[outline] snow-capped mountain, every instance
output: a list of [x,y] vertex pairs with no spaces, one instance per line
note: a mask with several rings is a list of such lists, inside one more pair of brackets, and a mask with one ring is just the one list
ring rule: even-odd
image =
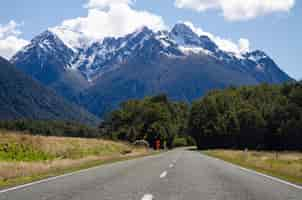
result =
[[72,59],[74,55],[74,52],[64,44],[60,38],[51,32],[47,30],[31,40],[30,44],[26,46],[13,57],[12,56],[11,62],[15,63],[22,62],[26,62],[34,59],[38,62],[40,66],[34,66],[43,69],[45,64],[51,59],[56,61],[59,62],[66,67],[70,64]]
[[16,65],[20,69],[45,85],[50,87],[54,89],[64,96],[68,98],[85,88],[89,85],[84,77],[80,74],[78,70],[73,70],[72,65],[73,61],[78,55],[75,51],[65,45],[61,39],[57,35],[50,31],[46,31],[31,40],[30,44],[26,46],[14,56],[12,58],[10,62]]
[[[88,42],[77,33],[76,40],[83,42],[75,45],[64,38],[64,33],[57,30],[50,30],[43,33],[32,40],[30,44],[16,54],[11,60],[16,66],[44,84],[53,88],[60,94],[85,106],[94,113],[104,114],[98,106],[112,103],[114,98],[114,105],[127,98],[138,97],[159,92],[165,92],[178,99],[192,100],[201,95],[209,89],[231,85],[256,84],[264,82],[271,83],[280,83],[291,80],[289,76],[280,70],[273,60],[266,54],[259,50],[240,54],[221,50],[208,36],[196,34],[189,26],[180,23],[175,25],[170,31],[161,31],[155,32],[147,27],[142,27],[134,32],[119,38],[107,37],[100,41]],[[176,90],[171,85],[175,84],[189,92],[176,94]],[[133,95],[123,94],[128,90],[133,90]],[[205,81],[197,80],[201,77],[206,77]],[[169,80],[169,84],[161,80]],[[185,78],[190,84],[183,82]],[[190,77],[180,77],[186,74]],[[122,84],[117,84],[120,80]]]
[[[255,70],[260,70],[265,68],[264,64],[258,61],[269,58],[264,52],[258,51],[246,53],[240,57],[236,56],[231,52],[224,52],[207,36],[200,36],[196,33],[188,26],[184,24],[176,24],[170,32],[164,31],[154,32],[146,27],[139,29],[134,32],[123,37],[117,38],[108,37],[100,41],[95,42],[88,46],[83,44],[80,48],[78,43],[72,47],[72,43],[62,42],[67,40],[61,40],[58,35],[62,35],[63,33],[58,34],[58,31],[46,31],[34,38],[31,43],[15,55],[10,61],[18,66],[22,66],[27,62],[36,61],[30,68],[25,66],[23,70],[44,82],[44,78],[39,78],[39,75],[44,76],[40,71],[51,62],[56,62],[55,68],[60,67],[62,69],[54,69],[56,71],[72,69],[83,75],[86,80],[91,82],[107,72],[114,70],[129,59],[137,56],[146,45],[152,45],[153,49],[149,49],[149,54],[162,54],[168,56],[186,56],[189,54],[206,54],[227,62],[236,62],[244,60],[251,62],[256,66]],[[50,77],[48,71],[46,76]]]
[[214,53],[218,50],[218,46],[212,41],[210,39],[208,36],[199,36],[194,32],[188,26],[184,24],[176,24],[173,28],[169,34],[169,37],[174,41],[180,46],[185,47],[191,47],[195,48],[200,47],[213,53]]

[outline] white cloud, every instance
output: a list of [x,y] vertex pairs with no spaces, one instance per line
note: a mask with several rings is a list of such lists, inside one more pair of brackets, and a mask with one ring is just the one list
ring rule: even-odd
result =
[[[60,32],[65,34],[65,42],[70,43],[74,45],[79,42],[76,40],[78,39],[77,35],[71,35],[71,32],[80,33],[87,37],[90,40],[99,40],[107,36],[116,37],[124,35],[130,33],[143,26],[147,26],[154,30],[159,30],[167,28],[161,16],[156,15],[147,11],[136,10],[131,7],[131,4],[135,1],[125,0],[90,0],[87,5],[88,9],[88,15],[85,17],[80,17],[63,21],[61,25],[55,28],[55,32],[60,35],[59,31]],[[69,36],[66,37],[67,33]]]
[[[88,10],[88,16],[65,20],[58,26],[50,29],[59,35],[59,37],[65,41],[70,47],[77,47],[81,45],[88,44],[93,41],[102,39],[109,36],[116,37],[130,33],[143,26],[147,26],[155,31],[159,30],[168,29],[162,17],[147,11],[135,10],[131,6],[136,0],[89,0],[85,6]],[[18,29],[20,25],[14,21],[10,21],[7,25],[0,25],[0,55],[4,57],[9,58],[29,42],[20,37],[21,31]],[[222,50],[232,52],[239,54],[248,51],[250,43],[247,39],[241,38],[238,42],[234,42],[230,39],[226,39],[204,31],[200,28],[195,27],[191,22],[184,22],[189,26],[197,33],[200,35],[206,35],[216,43]],[[208,0],[209,3],[207,8],[213,5],[210,0]],[[190,0],[193,2],[196,0]]]
[[18,24],[14,21],[13,20],[9,21],[6,25],[1,25],[0,23],[0,38],[3,38],[7,36],[12,34],[13,35],[20,35],[21,33],[17,28]]
[[183,8],[192,9],[200,12],[203,11],[210,9],[216,8],[220,6],[219,5],[220,0],[175,0],[175,6],[179,8]]
[[289,12],[291,8],[295,5],[295,0],[175,0],[175,6],[179,8],[185,8],[194,10],[200,12],[211,9],[221,10],[223,15],[227,20],[234,21],[247,20],[255,18],[258,16],[260,16],[276,12]]
[[87,4],[84,6],[87,8],[93,9],[94,8],[105,9],[110,7],[110,5],[117,4],[124,4],[129,5],[134,3],[134,1],[132,0],[89,0]]
[[240,52],[241,52],[245,53],[249,51],[250,45],[250,43],[248,39],[240,38],[238,42],[239,42],[239,48]]
[[[63,21],[60,26],[50,29],[53,31],[67,44],[71,47],[76,47],[81,46],[95,40],[100,40],[107,36],[116,37],[123,36],[130,33],[143,26],[147,26],[155,31],[159,30],[168,29],[162,17],[146,11],[136,10],[131,7],[135,2],[135,0],[89,0],[85,7],[88,8],[88,14],[84,17],[80,17]],[[236,43],[229,39],[222,38],[213,34],[206,32],[201,29],[196,27],[190,22],[184,22],[189,26],[197,33],[200,35],[206,35],[216,43],[222,50],[239,54],[249,50],[249,40],[242,38]],[[211,0],[208,0],[208,7],[213,5]]]
[[29,42],[19,37],[21,33],[21,31],[17,27],[21,25],[19,23],[18,25],[15,21],[11,20],[10,22],[4,25],[1,25],[0,23],[0,56],[4,57],[8,59],[16,53],[16,52],[29,43]]
[[205,35],[207,36],[213,41],[217,44],[220,49],[228,52],[232,52],[236,54],[240,54],[243,53],[248,52],[250,47],[250,43],[248,39],[242,38],[239,39],[237,43],[234,42],[230,39],[226,39],[208,32],[203,31],[201,28],[194,26],[193,22],[187,21],[183,23],[190,27],[193,31],[199,35]]

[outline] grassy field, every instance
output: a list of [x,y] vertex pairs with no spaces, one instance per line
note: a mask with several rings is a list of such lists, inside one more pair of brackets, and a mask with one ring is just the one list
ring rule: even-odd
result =
[[277,177],[294,183],[302,185],[302,152],[272,152],[250,151],[246,152],[242,151],[228,150],[210,150],[203,153],[238,165],[263,173]]
[[0,130],[0,188],[25,183],[44,178],[78,170],[94,166],[105,163],[128,159],[150,154],[151,152],[144,148],[134,147],[126,143],[116,142],[99,139],[88,139],[74,138],[54,137],[36,136],[26,135],[14,132]]

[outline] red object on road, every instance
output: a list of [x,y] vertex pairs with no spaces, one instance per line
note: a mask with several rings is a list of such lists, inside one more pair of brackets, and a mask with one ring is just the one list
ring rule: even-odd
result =
[[156,140],[155,145],[156,150],[159,150],[160,148],[160,140]]

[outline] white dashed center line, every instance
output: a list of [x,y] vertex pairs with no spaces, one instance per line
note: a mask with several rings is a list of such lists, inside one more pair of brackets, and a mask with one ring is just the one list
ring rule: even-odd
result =
[[175,165],[171,164],[170,163],[169,168],[173,168],[174,166]]
[[142,198],[141,200],[153,200],[153,195],[151,194],[145,194]]
[[164,171],[160,176],[160,178],[165,178],[167,175],[167,171]]

